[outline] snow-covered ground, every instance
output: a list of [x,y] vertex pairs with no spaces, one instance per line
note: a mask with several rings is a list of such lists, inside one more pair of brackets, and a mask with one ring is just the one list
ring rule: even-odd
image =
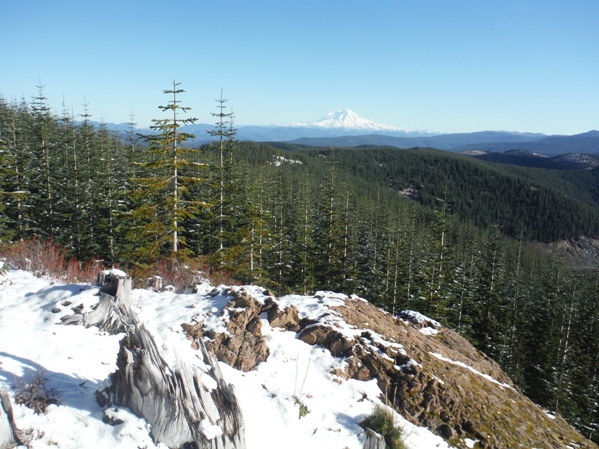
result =
[[[72,314],[72,307],[82,305],[85,310],[98,301],[98,287],[82,285],[60,285],[23,271],[10,271],[6,276],[0,275],[0,390],[8,390],[14,403],[14,386],[22,379],[26,380],[42,369],[58,390],[59,404],[50,406],[46,414],[37,415],[23,405],[13,405],[17,426],[21,429],[33,429],[32,448],[166,448],[164,444],[155,445],[151,439],[149,425],[123,407],[112,412],[124,423],[114,426],[103,423],[103,409],[96,403],[95,390],[116,368],[116,357],[122,335],[112,336],[93,328],[60,325],[60,317]],[[323,348],[304,344],[294,333],[271,327],[264,318],[261,329],[270,349],[270,357],[253,371],[242,373],[220,362],[225,379],[234,385],[245,418],[246,442],[248,449],[289,448],[362,449],[365,434],[359,424],[380,401],[381,392],[374,381],[343,380],[330,373],[344,362]],[[196,353],[183,333],[181,323],[205,320],[208,326],[219,327],[219,314],[228,299],[222,295],[208,295],[213,287],[203,284],[197,294],[182,295],[169,292],[134,291],[135,312],[164,347],[170,347],[186,363],[193,365]],[[403,427],[407,448],[449,448],[445,441],[423,428],[414,426],[396,414],[397,424]],[[281,298],[281,304],[295,304],[301,316],[320,315],[327,311],[327,301],[317,296],[290,296]],[[310,413],[300,418],[295,396],[308,407]]]

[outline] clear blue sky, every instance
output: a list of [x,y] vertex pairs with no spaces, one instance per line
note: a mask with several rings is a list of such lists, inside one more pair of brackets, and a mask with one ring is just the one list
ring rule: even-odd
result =
[[128,121],[132,112],[140,125],[149,125],[152,118],[163,118],[158,107],[169,100],[162,92],[176,79],[186,91],[181,100],[201,122],[210,123],[222,87],[236,115],[238,124],[281,125],[318,119],[334,109],[348,109],[377,122],[405,128],[460,132],[502,130],[556,134],[575,134],[599,128],[599,2],[595,0],[510,0],[496,1],[468,0],[345,0],[183,0],[172,2],[149,0],[0,0],[0,95],[9,100],[33,97],[40,81],[52,107],[59,113],[62,101],[78,115],[85,100],[94,119],[117,123]]

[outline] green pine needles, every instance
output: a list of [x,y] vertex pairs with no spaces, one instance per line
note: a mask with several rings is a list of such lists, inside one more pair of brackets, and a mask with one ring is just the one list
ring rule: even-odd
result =
[[164,94],[173,95],[167,106],[160,106],[161,111],[172,113],[172,118],[152,120],[154,124],[150,128],[156,132],[143,137],[149,147],[141,153],[142,160],[138,162],[143,171],[143,175],[133,180],[136,185],[132,195],[138,206],[132,212],[134,225],[128,235],[131,240],[138,243],[130,254],[137,263],[149,262],[167,254],[176,255],[185,249],[186,240],[183,231],[185,221],[193,218],[205,203],[189,196],[189,187],[201,181],[201,170],[204,164],[197,160],[197,151],[183,146],[185,141],[194,137],[192,134],[181,132],[179,127],[195,123],[196,118],[181,118],[179,114],[187,112],[190,108],[181,105],[177,95],[186,91],[179,88],[180,83],[173,82],[173,89],[165,90]]

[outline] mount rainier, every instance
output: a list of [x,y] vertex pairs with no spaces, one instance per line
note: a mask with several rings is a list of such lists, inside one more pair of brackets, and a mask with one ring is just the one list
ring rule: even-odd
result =
[[239,126],[237,130],[237,138],[243,140],[266,141],[289,141],[301,138],[330,137],[376,134],[397,137],[420,137],[436,135],[440,133],[428,130],[410,130],[377,123],[371,120],[362,117],[350,110],[338,110],[330,112],[322,118],[317,120],[292,124],[288,126]]
[[438,134],[431,131],[418,131],[395,127],[383,124],[380,124],[360,116],[356,113],[350,110],[338,110],[330,112],[324,117],[318,120],[293,124],[292,127],[315,128],[330,129],[334,130],[338,129],[351,131],[370,132],[397,133],[404,135],[408,134],[427,135]]

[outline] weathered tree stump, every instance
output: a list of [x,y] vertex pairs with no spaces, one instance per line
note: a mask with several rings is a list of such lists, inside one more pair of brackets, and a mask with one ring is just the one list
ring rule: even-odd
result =
[[29,441],[24,441],[22,437],[21,432],[17,427],[14,419],[11,402],[7,393],[1,390],[0,395],[0,448],[7,449],[22,445],[26,445]]
[[98,285],[100,285],[100,300],[95,309],[88,313],[76,313],[62,318],[61,320],[63,325],[77,325],[81,324],[87,327],[96,326],[103,330],[112,334],[116,334],[127,331],[130,324],[132,312],[130,312],[132,279],[123,272],[119,270],[106,270],[98,273]]
[[148,277],[146,285],[146,289],[156,291],[154,292],[159,292],[163,290],[163,278],[157,275],[153,275],[155,276]]
[[[146,420],[151,426],[151,435],[156,443],[163,443],[171,448],[192,447],[200,449],[245,449],[245,443],[243,418],[232,385],[226,383],[215,359],[209,355],[202,342],[198,340],[203,366],[189,366],[170,349],[163,346],[159,347],[154,338],[132,311],[130,305],[131,280],[120,276],[105,276],[101,290],[101,298],[98,307],[85,318],[85,326],[96,325],[109,332],[127,331],[127,336],[121,340],[117,361],[117,371],[110,375],[108,382],[95,393],[101,406],[109,407],[116,405],[128,407],[132,412]],[[167,360],[175,361],[175,366],[169,366]]]
[[369,428],[365,428],[366,435],[366,439],[364,444],[363,449],[385,449],[386,445],[384,437]]

